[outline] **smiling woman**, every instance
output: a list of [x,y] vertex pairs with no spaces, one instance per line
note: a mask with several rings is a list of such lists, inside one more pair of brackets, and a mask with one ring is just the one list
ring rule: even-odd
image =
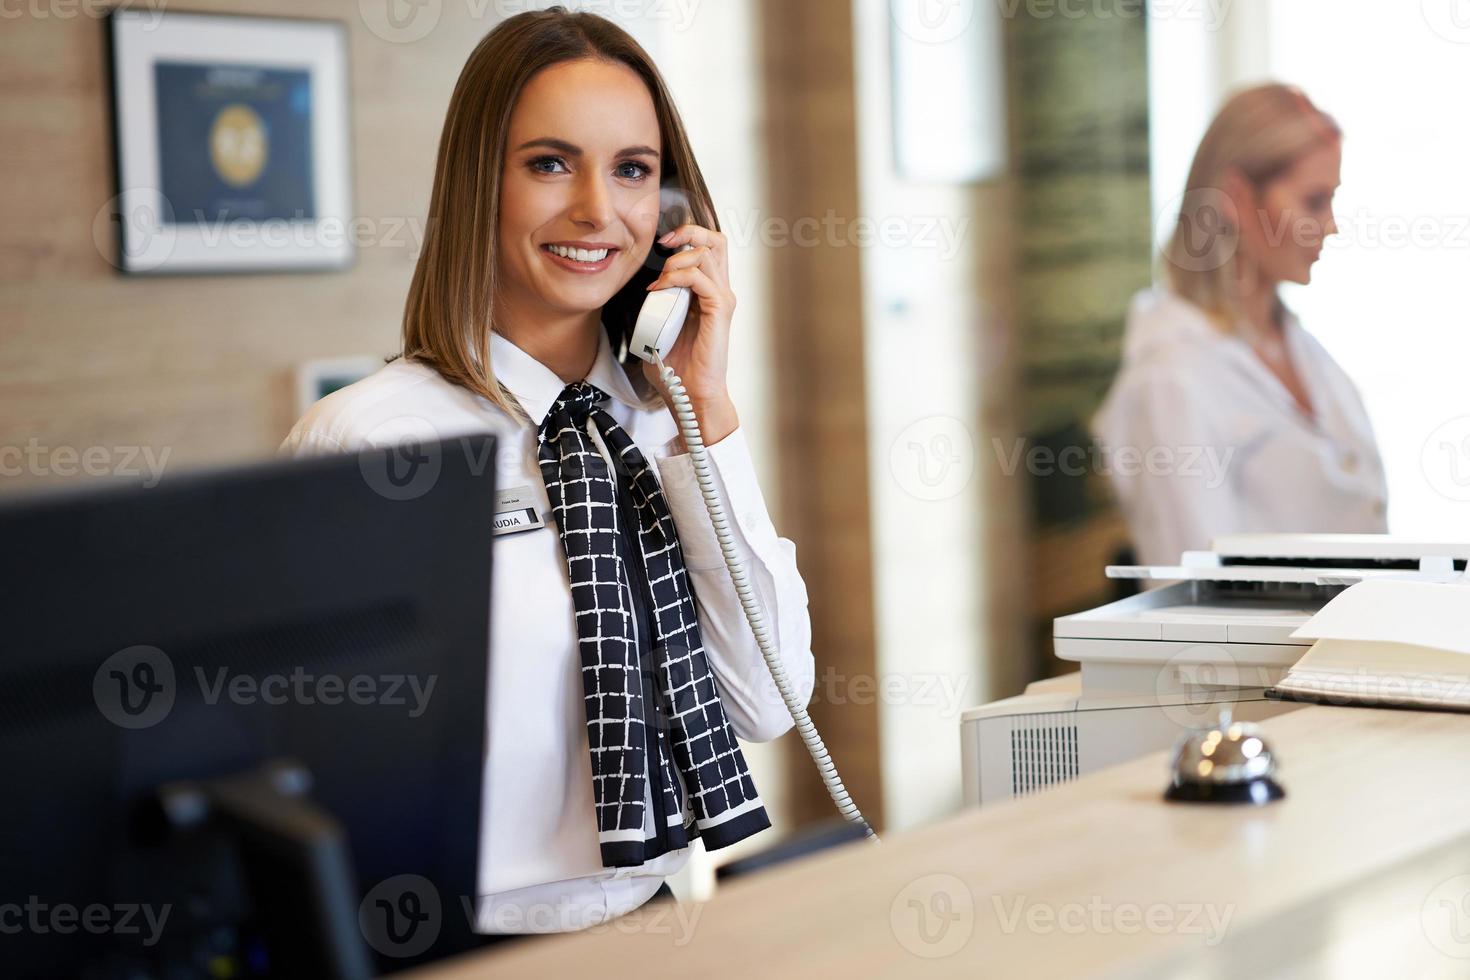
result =
[[[596,353],[569,341],[582,328],[586,310],[601,308],[640,270],[652,247],[660,209],[659,123],[650,92],[636,73],[621,63],[580,60],[554,65],[535,76],[524,88],[510,121],[502,184],[498,238],[505,277],[498,285],[494,317],[499,331],[568,380],[584,376],[591,361],[560,363],[564,358]],[[565,99],[561,94],[573,89],[606,92],[607,100],[584,102]],[[583,133],[580,145],[547,133]],[[624,111],[613,115],[605,111],[608,101]]]
[[[694,225],[717,232],[715,210],[672,97],[648,55],[621,28],[594,16],[560,15],[551,11],[511,18],[484,39],[469,58],[452,95],[440,145],[423,251],[412,282],[404,314],[404,356],[432,364],[447,378],[512,411],[485,352],[492,330],[532,345],[540,355],[560,350],[575,317],[565,313],[600,308],[615,348],[635,318],[646,288],[658,277],[658,259],[650,253],[664,198],[674,198]],[[563,377],[582,377],[593,352],[585,348],[582,363],[554,366]],[[527,337],[527,317],[553,313],[550,329]],[[567,249],[612,249],[603,263],[583,261]],[[570,85],[600,94],[585,100],[565,98]],[[587,219],[608,234],[588,235]]]
[[[594,925],[643,905],[684,865],[696,837],[710,850],[740,842],[770,825],[738,740],[769,741],[792,726],[784,695],[807,704],[815,677],[805,591],[790,542],[776,536],[725,381],[734,304],[727,245],[676,110],[648,56],[623,31],[599,17],[554,9],[511,17],[474,50],[453,93],[441,140],[426,237],[405,308],[403,356],[312,406],[282,446],[296,454],[430,443],[484,430],[498,436],[496,538],[477,918],[480,931],[501,934],[572,930]],[[686,454],[657,375],[618,356],[649,289],[688,288],[689,316],[663,362],[681,377],[704,438],[707,466]],[[736,519],[713,529],[700,483],[719,489]],[[765,651],[747,626],[741,601],[763,605]],[[793,682],[783,696],[773,684],[765,655]],[[742,575],[738,592],[726,562]]]

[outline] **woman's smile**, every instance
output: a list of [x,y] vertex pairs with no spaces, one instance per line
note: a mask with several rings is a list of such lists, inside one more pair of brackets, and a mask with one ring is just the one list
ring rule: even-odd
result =
[[551,263],[562,269],[578,274],[595,274],[603,272],[610,268],[620,252],[617,247],[604,243],[572,242],[558,242],[541,245],[541,251]]

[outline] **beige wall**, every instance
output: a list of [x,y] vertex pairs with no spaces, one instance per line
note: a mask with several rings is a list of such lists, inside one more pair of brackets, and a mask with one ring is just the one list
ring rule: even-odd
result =
[[[458,70],[487,25],[470,21],[467,5],[444,4],[440,23],[422,41],[394,44],[375,36],[357,16],[358,4],[326,0],[258,0],[249,7],[255,13],[341,18],[348,27],[351,71],[351,123],[356,213],[372,219],[376,241],[359,250],[356,265],[346,273],[152,278],[119,276],[111,264],[113,247],[104,234],[105,251],[94,244],[93,224],[113,196],[103,21],[85,16],[24,16],[0,22],[0,214],[0,446],[94,447],[147,446],[167,456],[168,471],[271,454],[295,418],[292,370],[302,360],[349,354],[387,355],[396,348],[401,309],[417,252],[414,233],[427,206],[439,128]],[[0,492],[59,477],[28,473],[0,477]],[[239,10],[239,3],[193,0],[192,10]]]
[[[828,215],[849,221],[860,213],[852,4],[847,0],[761,0],[770,212],[785,234],[774,237],[766,249],[771,265],[771,327],[782,472],[781,503],[808,587],[817,678],[810,709],[852,798],[870,824],[881,831],[885,827],[883,781],[879,752],[880,709],[871,697],[854,697],[852,692],[871,690],[877,676],[870,499],[867,490],[867,388],[864,370],[862,259],[858,249],[811,230],[817,244],[801,229],[815,229]],[[808,820],[830,820],[836,813],[801,744],[791,741],[800,816]]]

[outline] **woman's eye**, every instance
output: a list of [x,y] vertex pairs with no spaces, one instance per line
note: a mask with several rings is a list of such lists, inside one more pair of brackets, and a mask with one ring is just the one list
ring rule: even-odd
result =
[[624,161],[618,165],[617,172],[619,177],[631,180],[641,180],[650,175],[651,169],[647,165],[634,161]]
[[565,163],[560,157],[540,157],[531,161],[529,165],[532,170],[537,172],[551,174],[549,173],[565,172]]

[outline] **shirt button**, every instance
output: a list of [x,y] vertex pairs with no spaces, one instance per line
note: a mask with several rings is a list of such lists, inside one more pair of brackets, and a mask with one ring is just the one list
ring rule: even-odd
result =
[[1344,471],[1351,474],[1357,472],[1359,461],[1357,454],[1351,451],[1345,451],[1340,456],[1340,463]]

